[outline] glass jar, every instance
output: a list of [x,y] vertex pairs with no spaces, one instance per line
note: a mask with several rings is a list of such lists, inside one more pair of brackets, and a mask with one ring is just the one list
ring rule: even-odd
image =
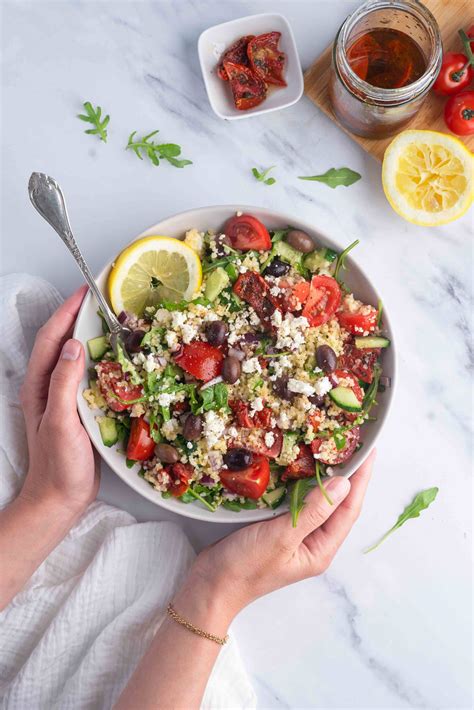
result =
[[[391,135],[407,124],[419,110],[439,72],[442,60],[442,45],[438,25],[432,13],[417,0],[369,0],[347,17],[339,30],[334,42],[329,83],[329,95],[334,113],[340,123],[352,133],[369,138],[378,138]],[[370,31],[384,28],[398,30],[409,36],[416,44],[423,54],[426,66],[424,74],[415,81],[399,88],[380,88],[372,85],[362,79],[352,70],[347,57],[348,50],[355,40]]]

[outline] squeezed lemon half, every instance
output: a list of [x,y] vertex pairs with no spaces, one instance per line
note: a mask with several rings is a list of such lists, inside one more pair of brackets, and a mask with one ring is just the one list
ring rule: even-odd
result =
[[112,307],[117,315],[124,310],[140,316],[147,306],[153,306],[163,301],[191,300],[195,292],[200,288],[202,281],[202,272],[200,259],[194,250],[179,240],[163,236],[150,236],[138,240],[125,249],[114,262],[108,280],[109,295]]
[[472,203],[474,196],[474,166],[473,155],[459,139],[444,133],[427,130],[407,130],[396,136],[386,149],[382,169],[382,181],[385,194],[392,208],[405,219],[414,224],[426,226],[435,226],[448,223],[458,218],[465,213]]

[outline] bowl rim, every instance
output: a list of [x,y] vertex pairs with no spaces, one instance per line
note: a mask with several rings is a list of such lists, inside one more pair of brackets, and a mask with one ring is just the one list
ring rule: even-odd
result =
[[[172,505],[177,501],[162,498],[159,492],[150,486],[148,490],[141,487],[139,478],[134,469],[127,469],[124,465],[117,469],[112,456],[112,450],[102,445],[98,426],[89,430],[87,423],[82,415],[82,411],[91,412],[82,395],[83,389],[82,383],[87,373],[86,369],[77,393],[78,412],[84,427],[95,449],[115,474],[139,495],[166,510],[185,517],[207,522],[230,524],[252,523],[273,518],[287,512],[288,508],[285,504],[276,510],[268,509],[241,510],[234,521],[226,517],[220,519],[220,509],[213,513],[195,503],[186,504],[177,509]],[[193,215],[203,215],[210,211],[227,211],[231,214],[239,212],[252,214],[257,211],[269,220],[277,219],[295,226],[318,238],[322,242],[340,248],[338,244],[324,232],[320,232],[315,226],[301,219],[296,219],[287,213],[265,207],[240,204],[229,204],[225,205],[212,205],[185,210],[168,216],[143,231],[121,247],[121,251],[140,238],[160,233],[161,229],[156,229],[163,223]],[[390,338],[392,363],[391,384],[383,409],[379,414],[377,421],[378,426],[371,449],[367,450],[362,456],[358,468],[364,463],[383,430],[391,412],[398,384],[398,372],[396,342],[389,314],[384,308],[384,329]],[[79,310],[74,327],[73,337],[78,339],[85,344],[77,334],[82,322],[83,314],[93,297],[89,289]],[[359,270],[363,278],[380,298],[380,294],[364,271],[349,254],[346,262],[349,270],[353,265]],[[106,263],[95,277],[96,281],[106,277],[117,254]],[[352,476],[355,470],[348,473],[342,472],[342,475]]]
[[[203,80],[210,105],[215,114],[220,118],[224,120],[239,120],[261,115],[290,107],[300,100],[304,92],[304,82],[303,71],[294,34],[291,25],[288,20],[282,13],[274,12],[266,12],[262,13],[257,13],[236,18],[208,27],[200,33],[197,44],[199,61]],[[209,78],[205,69],[202,53],[202,44],[206,35],[217,29],[233,25],[237,25],[248,20],[258,18],[269,18],[272,17],[277,17],[281,19],[286,27],[297,61],[297,72],[299,80],[299,85],[294,97],[276,106],[266,108],[263,102],[260,107],[253,110],[236,113],[224,113],[218,109],[214,100],[213,91],[209,82]]]

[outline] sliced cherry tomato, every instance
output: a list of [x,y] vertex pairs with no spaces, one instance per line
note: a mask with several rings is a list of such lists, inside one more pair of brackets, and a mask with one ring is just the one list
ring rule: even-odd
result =
[[336,280],[330,276],[322,275],[318,275],[312,277],[308,298],[305,306],[301,314],[307,318],[311,327],[317,327],[322,325],[328,321],[334,314],[339,306],[341,301],[341,290]]
[[445,122],[450,131],[458,135],[470,135],[474,134],[474,90],[461,92],[453,96],[447,101],[444,112],[444,116]]
[[367,349],[357,349],[354,344],[349,342],[345,345],[343,353],[338,357],[338,366],[342,369],[348,370],[360,380],[367,383],[371,383],[373,379],[373,368],[379,357],[381,352],[381,348]]
[[270,235],[265,225],[252,215],[242,214],[243,215],[231,217],[226,223],[224,227],[224,232],[230,241],[230,246],[235,249],[242,251],[255,250],[261,251],[271,249],[271,240]]
[[299,444],[299,452],[297,458],[287,466],[281,478],[282,482],[290,479],[294,479],[307,478],[315,475],[315,461],[310,447],[305,444]]
[[143,461],[148,459],[153,455],[155,447],[155,443],[151,437],[149,424],[145,421],[143,417],[133,417],[131,421],[131,427],[126,454],[128,459],[136,461]]
[[285,279],[280,279],[277,286],[283,291],[278,297],[278,303],[284,312],[301,310],[302,305],[307,301],[310,290],[310,282],[304,280],[292,285]]
[[445,54],[444,53],[440,72],[433,86],[434,91],[441,95],[451,95],[456,94],[468,86],[473,77],[473,68],[469,64],[467,57],[461,53],[449,52]]
[[332,466],[341,464],[348,460],[354,452],[359,442],[360,436],[360,430],[358,426],[352,429],[343,433],[345,440],[345,444],[342,449],[337,449],[333,436],[328,439],[315,438],[311,443],[311,449],[314,454],[318,455],[318,460],[323,464]]
[[265,492],[269,482],[270,476],[269,460],[264,456],[257,455],[253,457],[253,463],[245,469],[238,471],[232,471],[228,469],[222,469],[220,472],[220,479],[225,488],[238,495],[254,499],[260,498]]
[[365,305],[360,308],[367,311],[367,313],[359,311],[355,312],[343,311],[337,313],[337,317],[341,326],[354,335],[362,335],[365,333],[370,333],[374,331],[377,325],[378,311],[374,307]]
[[168,490],[171,493],[173,497],[179,497],[187,491],[189,487],[189,481],[194,471],[190,464],[175,463],[171,466],[164,468],[170,477],[170,482]]
[[232,91],[235,105],[238,110],[247,110],[256,106],[263,102],[266,97],[267,88],[265,82],[250,68],[242,64],[225,61],[224,66],[228,76]]
[[239,276],[233,287],[233,291],[243,300],[252,306],[264,326],[268,329],[272,328],[271,321],[271,317],[278,307],[278,303],[275,298],[271,295],[269,286],[263,277],[251,270],[239,275]]
[[217,73],[220,78],[225,81],[230,80],[224,66],[225,61],[246,66],[249,66],[249,62],[247,52],[247,48],[249,41],[253,39],[255,35],[248,35],[240,38],[225,51],[217,67]]
[[224,357],[220,350],[206,342],[194,341],[189,344],[185,344],[175,358],[177,364],[187,372],[199,380],[206,382],[220,375],[222,364]]
[[287,84],[283,77],[283,73],[285,62],[285,54],[278,47],[279,40],[281,36],[281,32],[270,32],[253,38],[248,44],[247,51],[251,66],[256,74],[258,74],[266,83],[281,86],[286,86]]
[[97,363],[96,368],[99,388],[110,409],[117,412],[121,412],[130,408],[135,400],[139,399],[143,394],[142,386],[134,385],[129,382],[128,375],[124,373],[119,363],[106,361]]

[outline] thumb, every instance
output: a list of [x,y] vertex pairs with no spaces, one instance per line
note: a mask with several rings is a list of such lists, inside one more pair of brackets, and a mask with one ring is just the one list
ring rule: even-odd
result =
[[351,488],[350,482],[348,478],[340,476],[336,476],[323,484],[329,500],[324,496],[319,488],[313,489],[307,496],[296,527],[292,529],[292,535],[295,542],[299,544],[310,534],[324,523],[329,518],[339,505],[347,496]]
[[64,344],[58,361],[51,375],[49,388],[48,399],[45,414],[49,419],[64,422],[76,414],[76,400],[78,387],[83,375],[85,364],[85,359],[83,346],[78,340],[70,339]]

